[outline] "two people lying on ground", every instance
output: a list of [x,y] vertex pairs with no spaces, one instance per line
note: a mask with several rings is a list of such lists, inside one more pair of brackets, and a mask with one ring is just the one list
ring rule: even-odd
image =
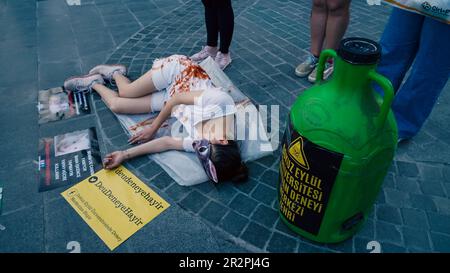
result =
[[[228,181],[242,181],[247,179],[248,170],[242,161],[239,149],[234,135],[236,107],[231,96],[219,88],[215,87],[206,72],[197,64],[187,57],[182,55],[173,55],[166,58],[155,60],[151,69],[132,83],[126,76],[126,67],[122,65],[99,65],[90,70],[88,75],[69,78],[64,83],[65,89],[77,92],[81,92],[94,90],[100,95],[107,106],[111,111],[121,114],[139,114],[153,112],[159,112],[152,125],[135,134],[129,139],[129,143],[140,145],[121,151],[116,151],[105,156],[104,167],[110,169],[117,167],[124,161],[142,155],[162,152],[170,150],[182,150],[196,154],[209,178],[215,182]],[[189,136],[182,138],[169,136],[153,139],[155,134],[161,126],[171,116],[175,117],[183,126]],[[118,92],[112,90],[105,86],[105,81],[114,81],[118,88]]]

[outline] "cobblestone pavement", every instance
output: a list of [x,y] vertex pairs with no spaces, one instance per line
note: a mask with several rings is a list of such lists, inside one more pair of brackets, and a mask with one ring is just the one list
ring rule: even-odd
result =
[[[0,179],[5,180],[5,197],[3,214],[0,219],[6,230],[0,232],[0,251],[65,251],[65,244],[72,240],[80,240],[87,251],[107,251],[104,245],[59,196],[63,189],[41,194],[36,193],[35,163],[38,136],[53,133],[61,129],[72,130],[95,124],[101,131],[105,152],[127,147],[127,138],[118,122],[97,95],[93,95],[95,114],[78,120],[62,122],[59,127],[47,126],[37,127],[36,106],[36,90],[60,85],[67,76],[86,72],[94,64],[103,62],[127,64],[131,78],[135,78],[147,71],[155,58],[176,53],[189,55],[201,48],[205,39],[202,5],[196,0],[175,1],[140,0],[131,1],[103,0],[82,1],[81,7],[67,6],[64,1],[43,0],[20,6],[11,1],[0,1],[1,20],[18,20],[20,27],[14,24],[1,36],[9,39],[0,42],[2,73],[0,77],[0,88],[2,123],[17,129],[1,134],[1,153],[9,155],[1,159]],[[345,242],[333,245],[317,244],[297,236],[281,223],[277,213],[276,188],[278,180],[278,153],[250,163],[250,180],[242,184],[224,183],[217,186],[207,183],[191,187],[180,187],[156,164],[145,158],[137,158],[125,164],[134,172],[172,204],[171,208],[149,224],[123,244],[117,251],[230,251],[281,252],[368,252],[367,243],[374,240],[380,242],[383,252],[450,252],[450,110],[445,106],[450,100],[450,85],[446,86],[429,120],[419,135],[411,141],[400,146],[370,218],[358,234]],[[234,63],[225,71],[236,85],[258,104],[280,104],[280,120],[285,120],[290,106],[298,94],[311,85],[306,80],[295,77],[293,71],[309,44],[309,23],[310,1],[268,0],[240,0],[233,2],[236,16],[235,34],[231,50]],[[360,36],[378,40],[390,11],[388,6],[369,6],[363,1],[352,1],[351,21],[347,36]],[[25,36],[21,31],[36,33],[36,37]],[[19,16],[34,12],[37,16],[31,18]],[[14,69],[6,69],[9,63],[14,63]]]

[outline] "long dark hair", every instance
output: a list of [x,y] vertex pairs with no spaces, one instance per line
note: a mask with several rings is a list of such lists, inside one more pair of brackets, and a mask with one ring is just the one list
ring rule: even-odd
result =
[[217,177],[220,182],[230,180],[234,182],[242,182],[248,180],[248,170],[245,164],[242,162],[240,153],[239,148],[236,142],[228,139],[228,144],[223,145],[219,144],[215,144],[211,145],[211,153],[210,158],[214,165],[216,169]]

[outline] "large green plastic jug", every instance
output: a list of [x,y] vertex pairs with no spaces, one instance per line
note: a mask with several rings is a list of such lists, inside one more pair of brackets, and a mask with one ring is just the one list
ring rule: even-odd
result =
[[[338,53],[333,50],[324,50],[320,56],[317,73],[317,83],[299,95],[292,107],[282,142],[282,153],[280,162],[279,205],[281,219],[294,231],[307,238],[318,242],[329,243],[340,242],[350,237],[361,228],[375,201],[393,158],[397,143],[397,126],[392,112],[390,108],[394,95],[392,86],[389,80],[379,74],[375,70],[381,51],[380,47],[376,42],[362,38],[348,38],[341,41]],[[328,82],[322,82],[324,66],[328,58],[334,58],[334,74]],[[381,97],[371,86],[375,81],[385,92]]]

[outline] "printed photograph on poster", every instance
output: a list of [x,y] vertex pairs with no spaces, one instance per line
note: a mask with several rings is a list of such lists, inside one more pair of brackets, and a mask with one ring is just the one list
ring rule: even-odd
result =
[[52,137],[39,139],[39,192],[51,190],[55,188],[79,182],[102,168],[102,163],[98,140],[95,128],[88,128],[90,129],[81,130],[59,135]]
[[90,149],[90,139],[88,130],[83,130],[67,134],[55,136],[54,138],[54,142],[55,156],[60,156],[84,150]]
[[64,90],[62,87],[58,87],[45,90],[39,90],[38,101],[39,124],[42,124],[54,121],[68,119],[77,116],[89,114],[90,112],[89,98],[84,94],[79,93],[75,95],[73,92]]

